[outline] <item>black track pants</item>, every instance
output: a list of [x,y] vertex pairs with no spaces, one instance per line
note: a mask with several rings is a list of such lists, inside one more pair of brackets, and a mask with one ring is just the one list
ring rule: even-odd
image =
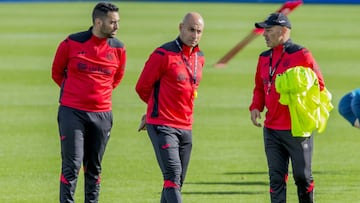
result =
[[190,158],[192,147],[192,134],[191,130],[185,130],[173,128],[165,126],[149,125],[148,123],[147,128],[148,134],[152,142],[156,157],[161,170],[163,175],[164,183],[160,203],[181,203],[182,201],[180,190],[185,178]]
[[300,203],[313,203],[313,195],[314,183],[312,175],[312,169],[313,141],[313,136],[307,137],[293,137],[290,130],[273,130],[268,128],[264,128],[264,141],[265,149],[268,165],[270,181],[270,194],[272,203],[286,203],[286,184],[288,173],[289,159],[291,161],[293,176],[297,188],[298,198]]
[[112,127],[112,112],[86,112],[62,106],[60,106],[58,113],[58,121],[61,144],[61,153],[62,163],[60,183],[60,203],[74,203],[74,195],[78,178],[79,170],[83,162],[85,189],[85,203],[94,203],[98,201],[100,186],[101,163],[105,149],[107,143],[110,135],[110,131]]

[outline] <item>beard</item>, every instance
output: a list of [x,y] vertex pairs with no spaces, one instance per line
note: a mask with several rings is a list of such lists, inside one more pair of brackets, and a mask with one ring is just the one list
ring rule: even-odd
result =
[[116,33],[116,30],[113,29],[105,26],[103,24],[101,27],[101,32],[103,36],[107,38],[111,38],[115,37]]

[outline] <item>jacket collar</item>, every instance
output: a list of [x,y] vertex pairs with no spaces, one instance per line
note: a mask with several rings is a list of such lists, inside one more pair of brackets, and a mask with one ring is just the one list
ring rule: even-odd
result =
[[[186,46],[188,45],[184,44],[180,38],[181,37],[177,37],[176,39],[181,47],[183,53],[188,56],[196,52],[199,52],[200,50],[199,46],[197,45],[194,47]],[[190,54],[190,52],[191,48],[192,50]]]

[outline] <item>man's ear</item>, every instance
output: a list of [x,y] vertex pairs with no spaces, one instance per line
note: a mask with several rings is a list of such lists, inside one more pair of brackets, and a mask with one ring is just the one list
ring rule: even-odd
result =
[[286,32],[286,27],[282,26],[280,30],[279,29],[279,34],[282,35]]
[[100,18],[95,18],[94,25],[98,26],[99,28],[101,26],[102,22]]
[[183,23],[179,23],[179,31],[181,31],[183,27]]
[[282,34],[284,34],[290,32],[290,29],[284,26],[283,28],[282,26]]

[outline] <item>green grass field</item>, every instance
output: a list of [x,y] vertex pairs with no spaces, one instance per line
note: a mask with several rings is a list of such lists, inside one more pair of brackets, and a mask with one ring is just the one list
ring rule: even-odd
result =
[[[114,127],[103,162],[102,185],[100,203],[158,203],[162,184],[161,174],[155,160],[151,144],[145,132],[140,133],[136,131],[140,117],[145,112],[145,106],[136,95],[134,86],[145,61],[154,48],[176,37],[178,33],[178,23],[187,11],[197,11],[202,13],[205,21],[205,31],[200,45],[208,58],[195,107],[194,147],[188,174],[183,190],[184,203],[269,203],[267,169],[263,147],[262,130],[252,126],[248,110],[252,94],[253,80],[258,54],[266,48],[263,38],[259,36],[222,69],[216,69],[211,66],[252,30],[255,21],[261,21],[270,13],[278,9],[280,4],[160,3],[145,3],[119,2],[121,21],[118,36],[127,46],[128,60],[126,74],[122,83],[115,91],[113,97]],[[1,20],[0,43],[0,117],[0,202],[13,203],[47,203],[58,202],[58,193],[60,166],[60,151],[56,119],[59,89],[51,79],[51,66],[54,53],[58,43],[71,33],[87,29],[91,23],[90,13],[95,3],[6,3],[0,5]],[[322,134],[316,134],[313,166],[317,203],[360,203],[360,149],[360,131],[349,126],[337,113],[337,104],[343,94],[359,85],[359,52],[360,46],[359,5],[316,5],[301,5],[289,16],[293,24],[292,40],[309,48],[322,69],[326,84],[333,95],[334,110],[331,114],[326,131]],[[297,202],[296,191],[291,177],[288,186],[288,203]],[[83,179],[81,173],[75,199],[83,203]]]

